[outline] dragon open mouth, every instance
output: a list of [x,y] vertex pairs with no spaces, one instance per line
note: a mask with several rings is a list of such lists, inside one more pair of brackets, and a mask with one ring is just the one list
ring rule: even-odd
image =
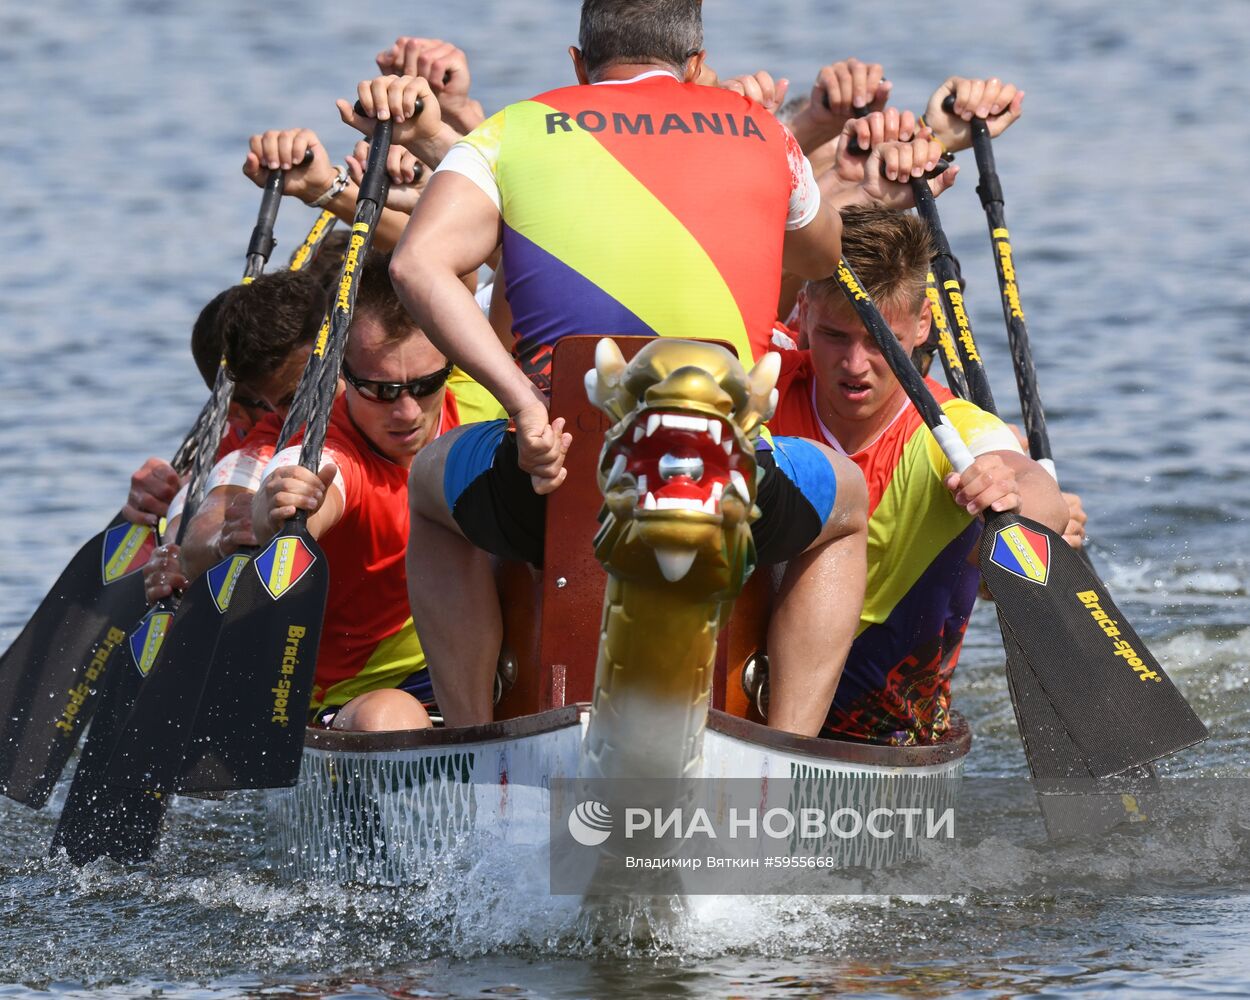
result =
[[751,502],[747,479],[739,469],[743,459],[734,429],[725,419],[682,412],[651,410],[640,414],[629,430],[622,434],[611,451],[605,486],[607,491],[634,486],[637,490],[637,509],[646,512],[688,511],[719,517],[725,490],[733,490],[745,502]]

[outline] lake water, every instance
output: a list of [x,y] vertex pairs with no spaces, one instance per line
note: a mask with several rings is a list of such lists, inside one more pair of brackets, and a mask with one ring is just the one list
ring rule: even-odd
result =
[[[1164,765],[1166,774],[1196,780],[1245,776],[1250,752],[1250,559],[1245,511],[1250,496],[1248,199],[1243,174],[1250,18],[1241,3],[1093,5],[1083,2],[846,5],[805,0],[716,0],[706,10],[710,60],[724,75],[764,67],[805,87],[821,64],[853,54],[885,63],[897,103],[917,109],[948,73],[1000,75],[1026,88],[1025,118],[995,147],[1060,475],[1086,499],[1094,554],[1117,598],[1212,731],[1209,743]],[[421,892],[280,886],[258,861],[262,816],[252,795],[219,804],[178,801],[156,863],[133,870],[102,862],[79,871],[45,856],[62,790],[44,812],[0,804],[0,996],[770,996],[1245,995],[1250,992],[1250,826],[1233,818],[1196,844],[1149,837],[1103,849],[985,843],[965,857],[969,889],[955,898],[721,898],[696,904],[675,933],[645,949],[586,935],[497,862]],[[372,55],[400,32],[446,36],[469,50],[477,94],[489,111],[571,79],[563,49],[577,32],[573,0],[416,6],[391,2],[162,3],[140,0],[91,5],[52,1],[0,7],[0,86],[8,112],[0,138],[5,174],[0,197],[0,648],[10,642],[73,551],[119,507],[129,473],[146,455],[170,453],[204,398],[185,346],[198,306],[239,276],[258,193],[238,172],[250,132],[306,124],[345,152],[351,142],[331,103],[373,72]],[[968,771],[979,778],[1024,775],[992,612],[979,610],[956,681],[956,702],[977,733]],[[1000,404],[1015,398],[971,156],[964,177],[940,203]],[[290,204],[279,221],[280,259],[312,219]]]

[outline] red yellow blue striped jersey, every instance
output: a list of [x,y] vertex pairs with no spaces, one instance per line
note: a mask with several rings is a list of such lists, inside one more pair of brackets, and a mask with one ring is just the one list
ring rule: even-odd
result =
[[[981,532],[981,523],[956,504],[943,481],[953,470],[915,408],[908,401],[881,435],[864,449],[849,456],[863,472],[869,492],[868,570],[864,609],[826,724],[831,733],[872,741],[906,745],[933,741],[949,728],[950,683],[978,587],[980,572],[971,561]],[[841,449],[815,413],[815,377],[809,351],[783,352],[779,408],[769,424],[774,433],[807,437]],[[1021,451],[1013,434],[999,418],[954,395],[928,378],[926,384],[974,455],[1000,450]]]
[[[342,705],[368,691],[397,686],[427,665],[409,610],[405,561],[409,529],[408,492],[409,470],[381,456],[352,422],[343,396],[334,401],[321,464],[335,463],[340,471],[336,481],[345,503],[340,519],[317,540],[330,566],[330,582],[317,661],[312,701],[313,714],[326,707]],[[455,395],[446,392],[438,434],[460,425]],[[298,447],[291,447],[273,456],[267,471],[298,460]]]
[[533,377],[558,339],[569,334],[631,334],[724,339],[732,344],[747,365],[767,351],[778,298],[784,231],[808,224],[820,207],[809,164],[789,132],[759,105],[727,90],[682,83],[668,73],[655,71],[632,80],[558,89],[503,109],[458,144],[439,168],[467,175],[500,206],[507,298],[512,310],[516,357]]

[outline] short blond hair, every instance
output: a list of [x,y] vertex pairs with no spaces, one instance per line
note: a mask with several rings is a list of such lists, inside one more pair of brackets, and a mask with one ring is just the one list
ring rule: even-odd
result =
[[[875,207],[855,207],[842,210],[842,255],[879,308],[886,311],[918,312],[924,303],[929,269],[934,247],[927,226],[916,215]],[[841,303],[845,296],[835,277],[808,282],[806,289],[809,299]]]

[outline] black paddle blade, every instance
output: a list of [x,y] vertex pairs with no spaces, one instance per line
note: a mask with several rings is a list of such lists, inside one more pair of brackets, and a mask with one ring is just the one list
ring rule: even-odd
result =
[[115,788],[106,784],[107,765],[123,721],[127,718],[144,678],[140,666],[152,647],[143,640],[152,635],[153,615],[148,616],[133,647],[138,653],[138,663],[129,648],[113,672],[106,679],[100,702],[81,756],[52,843],[52,850],[64,849],[73,865],[84,865],[104,855],[122,863],[147,861],[155,848],[168,798],[152,791]]
[[1015,639],[1014,661],[1028,665],[1071,740],[1080,750],[1089,773],[1097,778],[1116,774],[1201,742],[1209,733],[1111,599],[1101,581],[1057,533],[1036,522],[1016,515],[987,516],[980,549],[982,572],[1010,636]]
[[102,683],[123,658],[126,632],[145,611],[142,575],[138,571],[149,557],[157,541],[152,529],[132,525],[117,516],[111,526],[85,544],[73,558],[7,652],[0,659],[0,793],[37,809],[44,804],[97,704]]
[[224,615],[229,605],[235,587],[251,560],[248,555],[234,553],[194,580],[180,603],[166,639],[121,731],[106,774],[109,783],[140,789],[172,792],[176,787],[210,669]]
[[209,792],[294,785],[297,780],[329,581],[329,568],[319,547],[302,523],[289,523],[250,563],[235,586],[208,674],[178,787],[180,791]]
[[1107,778],[1094,778],[1086,767],[1081,750],[1073,742],[1006,624],[1000,622],[1007,657],[1006,670],[1009,691],[1028,765],[1048,834],[1053,839],[1098,837],[1121,825],[1144,820],[1138,796],[1158,789],[1158,776],[1150,763]]

